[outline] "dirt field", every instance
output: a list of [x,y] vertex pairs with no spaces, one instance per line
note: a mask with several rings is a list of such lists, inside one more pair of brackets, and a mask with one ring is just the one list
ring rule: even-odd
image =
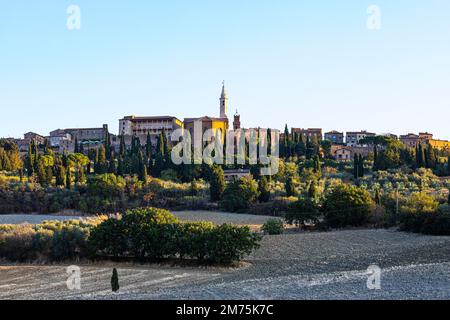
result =
[[[81,290],[68,290],[66,283],[66,266],[10,266],[3,264],[0,268],[0,299],[270,299],[450,299],[450,237],[431,237],[386,230],[354,230],[338,232],[293,234],[265,237],[259,250],[249,256],[244,267],[235,270],[212,268],[178,268],[167,266],[149,266],[109,264],[81,266]],[[374,291],[367,289],[367,269],[372,263],[382,267],[381,280],[381,290]],[[118,267],[121,288],[118,294],[110,293],[110,279],[113,267]]]

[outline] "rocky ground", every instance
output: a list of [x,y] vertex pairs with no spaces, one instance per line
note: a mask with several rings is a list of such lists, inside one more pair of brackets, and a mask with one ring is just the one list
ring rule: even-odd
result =
[[[72,291],[67,288],[66,266],[21,266],[3,264],[0,268],[0,299],[450,299],[450,237],[435,237],[397,232],[393,230],[349,230],[336,232],[287,234],[279,236],[266,236],[261,243],[261,248],[248,257],[244,265],[239,269],[203,268],[185,268],[166,266],[150,266],[106,264],[98,265],[81,265],[81,291]],[[381,290],[368,290],[367,285],[367,267],[375,264],[381,268]],[[110,279],[113,267],[118,267],[121,288],[118,294],[110,293]]]

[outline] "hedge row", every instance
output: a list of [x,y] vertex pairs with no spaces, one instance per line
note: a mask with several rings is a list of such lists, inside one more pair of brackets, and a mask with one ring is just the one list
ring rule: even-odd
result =
[[218,226],[206,222],[192,223],[181,223],[167,210],[152,208],[130,210],[120,218],[111,218],[93,229],[89,240],[90,246],[94,251],[96,256],[117,258],[124,257],[129,257],[140,260],[155,260],[171,258],[188,259],[193,259],[203,263],[229,263],[240,260],[257,248],[260,236],[251,232],[248,227],[239,227],[226,224]]

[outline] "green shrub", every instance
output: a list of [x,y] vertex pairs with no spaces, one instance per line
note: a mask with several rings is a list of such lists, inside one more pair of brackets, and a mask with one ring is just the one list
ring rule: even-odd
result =
[[225,187],[224,172],[221,166],[213,166],[210,175],[210,197],[211,201],[216,202],[221,200],[224,192]]
[[245,177],[243,178],[234,180],[228,184],[225,190],[223,195],[223,199],[220,203],[220,205],[224,210],[232,212],[242,211],[248,209],[251,204],[255,203],[259,195],[258,190],[258,184],[253,178],[249,177]]
[[300,199],[294,203],[291,204],[288,211],[285,216],[286,223],[290,224],[294,224],[298,227],[303,225],[307,223],[312,223],[316,224],[319,221],[320,213],[318,205],[312,199],[306,198],[308,199]]
[[400,207],[400,230],[418,233],[429,233],[433,235],[434,225],[440,216],[445,220],[446,213],[444,213],[438,216],[437,212],[439,204],[434,197],[422,192],[413,193],[407,200],[405,204]]
[[368,222],[371,211],[373,205],[373,201],[368,191],[355,186],[343,184],[335,187],[326,197],[322,207],[322,211],[324,215],[324,221],[327,226],[336,228],[350,226],[361,226]]
[[278,219],[270,219],[263,225],[261,229],[265,234],[272,235],[279,235],[283,233],[284,231],[284,224],[282,220]]
[[224,225],[217,226],[208,233],[206,245],[207,249],[207,257],[206,261],[210,263],[217,263],[228,264],[234,261],[239,261],[249,254],[255,249],[259,247],[258,243],[262,238],[258,235],[251,232],[249,227],[240,227],[227,224],[222,224]]
[[121,217],[117,218],[112,218],[95,227],[92,231],[89,241],[90,248],[97,256],[108,257],[128,257],[140,260],[148,259],[155,260],[170,258],[195,259],[203,263],[229,263],[233,261],[242,259],[244,255],[249,253],[258,246],[259,237],[251,232],[249,228],[226,225],[216,227],[209,223],[181,223],[166,210],[152,208],[131,210]]
[[435,235],[448,236],[450,235],[450,206],[447,204],[445,204],[440,206],[434,214],[430,214],[425,220],[421,232],[425,234]]
[[19,261],[21,262],[35,260],[37,257],[36,253],[34,249],[34,240],[36,233],[32,225],[26,224],[16,226],[4,231],[0,232],[0,257],[7,258],[13,261]]
[[32,225],[26,224],[11,226],[7,226],[0,228],[0,257],[15,261],[32,261],[36,260],[47,261],[60,261],[77,258],[85,258],[89,256],[88,239],[92,227],[104,221],[105,217],[100,217],[83,221],[78,220],[68,221],[47,221],[37,225]]

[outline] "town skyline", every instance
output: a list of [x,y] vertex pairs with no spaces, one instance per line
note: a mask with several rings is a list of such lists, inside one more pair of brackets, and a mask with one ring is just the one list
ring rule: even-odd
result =
[[[153,114],[143,115],[130,114],[119,117],[115,123],[119,122],[118,126],[102,122],[100,127],[101,121],[91,126],[78,125],[65,127],[54,127],[46,132],[42,131],[25,130],[18,136],[0,136],[0,138],[7,138],[20,139],[27,134],[37,134],[43,137],[51,137],[55,132],[67,130],[76,130],[80,129],[85,130],[91,128],[96,130],[100,130],[106,126],[110,134],[117,136],[125,134],[120,126],[125,119],[153,118],[173,118],[182,123],[191,120],[195,120],[204,117],[215,119],[221,119],[226,118],[228,123],[226,128],[233,131],[233,117],[239,115],[239,129],[260,128],[265,128],[275,130],[279,130],[282,134],[287,126],[289,132],[301,129],[307,131],[309,130],[316,131],[320,130],[320,140],[327,140],[326,135],[333,133],[338,133],[343,135],[344,139],[342,142],[348,144],[348,135],[352,133],[366,133],[384,136],[395,136],[398,138],[402,136],[429,134],[441,140],[450,141],[434,134],[432,130],[426,130],[420,129],[415,131],[403,132],[388,131],[382,132],[358,128],[354,128],[350,130],[341,130],[341,128],[325,128],[318,126],[314,127],[306,126],[298,126],[292,120],[292,124],[286,123],[281,127],[277,128],[268,126],[245,126],[245,119],[242,119],[238,108],[234,111],[229,109],[229,95],[225,85],[225,81],[222,81],[221,97],[219,98],[220,106],[210,113],[198,114],[195,118],[190,115],[184,116],[177,116],[170,113]],[[226,99],[226,107],[224,104],[223,99]],[[125,135],[131,136],[132,134]]]

